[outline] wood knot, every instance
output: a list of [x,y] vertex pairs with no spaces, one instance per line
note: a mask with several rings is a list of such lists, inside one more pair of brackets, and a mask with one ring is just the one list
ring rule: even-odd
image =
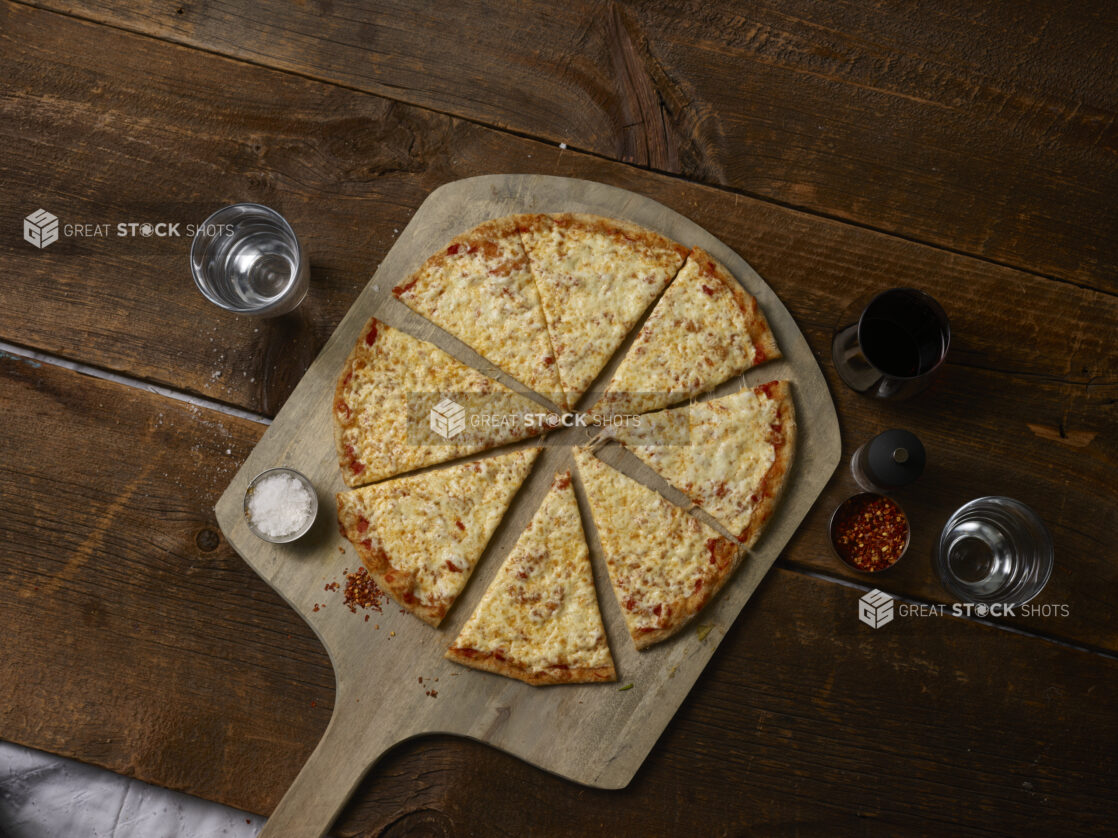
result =
[[220,537],[218,533],[211,528],[208,527],[201,530],[197,535],[195,541],[198,548],[204,552],[210,552],[216,549],[220,543]]
[[430,838],[451,838],[455,833],[454,825],[450,818],[440,811],[428,808],[416,810],[405,814],[391,823],[380,833],[379,838],[402,838],[402,836]]

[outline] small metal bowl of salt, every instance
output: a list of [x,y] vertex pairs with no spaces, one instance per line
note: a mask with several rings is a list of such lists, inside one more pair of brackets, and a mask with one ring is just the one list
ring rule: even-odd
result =
[[306,476],[291,468],[279,467],[265,470],[255,477],[247,488],[244,499],[244,515],[248,527],[258,538],[273,543],[287,543],[298,539],[310,529],[317,515],[318,501],[314,486]]

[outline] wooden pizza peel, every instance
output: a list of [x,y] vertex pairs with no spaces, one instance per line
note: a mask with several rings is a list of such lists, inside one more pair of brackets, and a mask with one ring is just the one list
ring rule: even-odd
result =
[[[310,624],[330,655],[338,684],[333,714],[323,738],[265,826],[262,836],[323,836],[366,771],[392,746],[417,735],[447,732],[484,742],[572,781],[600,788],[626,787],[699,675],[723,636],[819,495],[841,458],[839,428],[833,400],[808,344],[776,294],[742,258],[694,222],[655,201],[623,189],[576,179],[530,175],[491,175],[457,181],[436,189],[423,203],[218,502],[216,518],[230,545]],[[517,212],[584,212],[625,219],[657,231],[689,247],[699,245],[723,263],[758,300],[785,356],[722,385],[709,398],[776,378],[792,380],[798,424],[798,450],[783,497],[767,530],[730,582],[689,627],[670,640],[641,653],[635,651],[614,598],[580,483],[576,484],[591,551],[600,604],[619,678],[617,684],[535,687],[454,664],[442,657],[539,504],[557,470],[574,467],[569,447],[590,437],[578,428],[547,435],[544,450],[482,558],[466,590],[437,631],[390,603],[368,621],[343,606],[340,594],[324,594],[324,587],[361,563],[336,527],[334,493],[345,489],[334,452],[331,406],[336,377],[367,318],[373,316],[437,345],[520,392],[528,392],[468,348],[394,300],[390,289],[453,237],[490,218]],[[251,535],[243,519],[243,495],[250,480],[265,468],[290,465],[310,478],[319,493],[320,516],[311,531],[296,543],[274,546]],[[632,455],[611,444],[597,453],[602,459],[686,506],[686,501]],[[623,354],[619,351],[580,404],[593,404]],[[433,699],[418,682],[419,677],[439,694]]]

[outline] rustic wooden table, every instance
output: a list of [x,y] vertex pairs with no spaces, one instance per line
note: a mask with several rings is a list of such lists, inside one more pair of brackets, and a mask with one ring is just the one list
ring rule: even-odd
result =
[[[423,198],[439,184],[478,173],[535,172],[595,179],[649,195],[695,220],[742,254],[780,294],[807,335],[831,384],[843,426],[844,455],[884,427],[911,427],[930,450],[926,476],[900,497],[915,524],[910,557],[873,583],[915,605],[947,602],[930,569],[931,544],[952,509],[979,494],[1010,494],[1039,509],[1055,537],[1056,571],[1038,603],[1067,606],[1065,614],[1005,618],[901,617],[876,632],[856,621],[856,602],[869,585],[829,556],[826,517],[855,484],[841,468],[627,790],[584,789],[468,741],[435,737],[402,745],[371,772],[336,827],[340,835],[585,833],[589,834],[1112,833],[1118,826],[1117,436],[1118,336],[1118,21],[1109,2],[771,3],[463,3],[240,2],[44,2],[0,5],[0,150],[2,378],[0,736],[266,815],[275,805],[324,730],[334,699],[331,664],[308,628],[219,538],[212,504]],[[296,314],[263,323],[222,314],[193,289],[186,268],[187,238],[116,236],[116,222],[199,220],[211,209],[245,199],[276,206],[300,233],[313,266],[311,296]],[[955,330],[949,361],[930,390],[906,404],[878,404],[847,391],[828,362],[831,325],[851,297],[897,284],[925,288],[945,304]],[[20,239],[22,217],[42,206],[70,225],[85,225],[40,251]]]

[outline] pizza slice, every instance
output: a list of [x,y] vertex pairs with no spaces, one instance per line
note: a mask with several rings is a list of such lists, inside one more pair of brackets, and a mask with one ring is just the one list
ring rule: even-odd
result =
[[371,577],[403,607],[437,627],[466,584],[491,537],[541,450],[531,448],[348,491],[337,494],[338,519],[342,533],[353,545]]
[[565,400],[544,315],[518,230],[518,215],[491,220],[454,239],[447,247],[430,257],[414,274],[392,291],[398,299],[454,336],[533,391],[566,408]]
[[446,653],[446,658],[471,667],[518,679],[533,685],[613,681],[617,677],[599,611],[587,547],[569,472],[557,474],[545,499],[500,569],[474,612]]
[[570,407],[574,407],[642,315],[678,272],[687,255],[687,249],[656,233],[626,222],[585,214],[523,215],[520,231],[545,314],[558,366],[558,373]]
[[695,505],[703,508],[748,548],[756,542],[777,503],[787,477],[796,444],[796,423],[789,381],[775,381],[725,397],[647,415],[655,427],[679,425],[665,421],[672,415],[687,417],[690,441],[686,444],[662,444],[637,431],[620,428],[612,434],[666,480],[689,497]]
[[729,271],[699,247],[695,249],[654,308],[593,411],[604,414],[642,413],[667,407],[713,389],[721,383],[766,360],[780,357],[775,339],[759,306]]
[[603,463],[584,448],[575,449],[575,458],[589,502],[615,593],[636,648],[642,650],[675,634],[699,612],[731,576],[741,556],[738,546],[653,491]]
[[432,344],[420,340],[372,318],[366,324],[339,377],[332,406],[337,454],[346,486],[354,487],[519,440],[547,430],[547,412],[534,402],[456,360]]

